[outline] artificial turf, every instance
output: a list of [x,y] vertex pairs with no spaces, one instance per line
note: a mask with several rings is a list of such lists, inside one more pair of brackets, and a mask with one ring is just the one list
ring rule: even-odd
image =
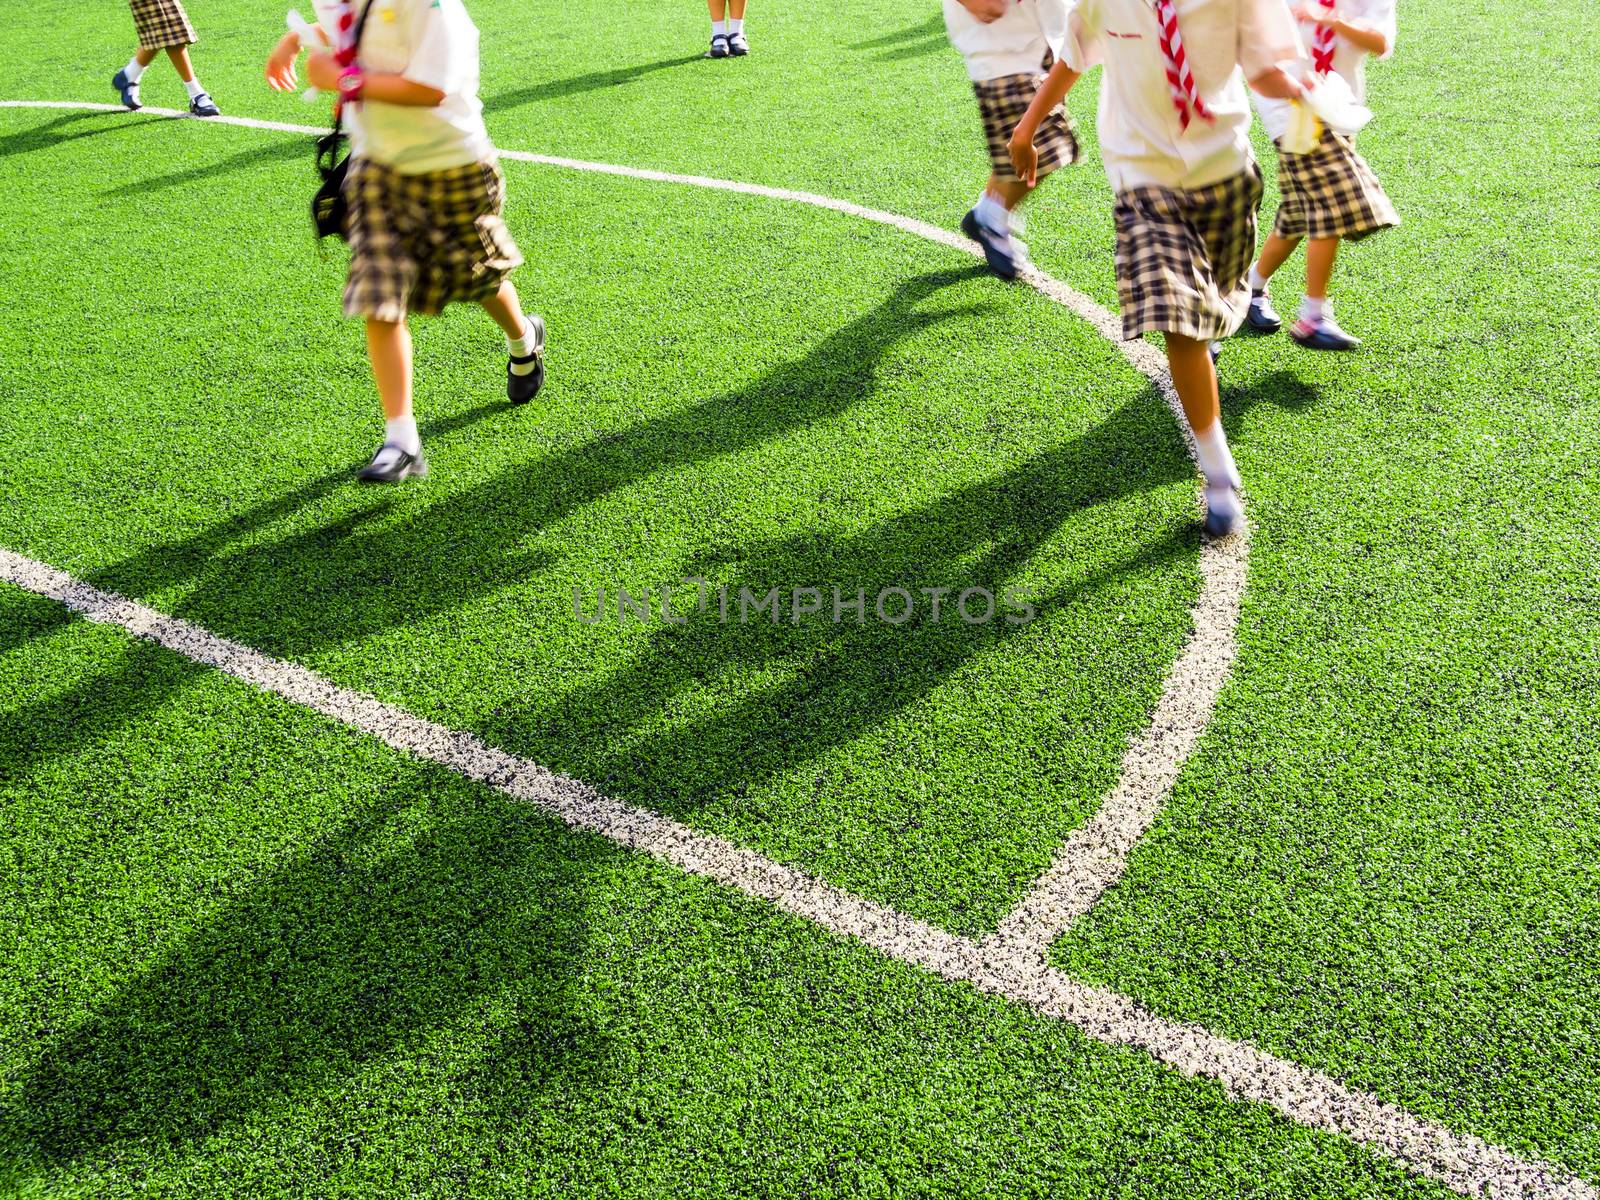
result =
[[[308,148],[297,136],[127,115],[0,110],[0,394],[0,542],[954,929],[989,930],[1106,790],[1184,635],[1197,583],[1193,483],[1170,420],[1144,381],[1069,313],[901,233],[782,203],[508,163],[511,225],[529,257],[516,282],[552,325],[552,384],[534,411],[506,411],[488,322],[466,311],[418,327],[418,403],[435,475],[423,486],[378,496],[347,484],[375,429],[358,330],[337,319],[338,255],[319,262],[304,233]],[[20,1194],[577,1191],[781,1194],[1399,1194],[1413,1181],[1220,1095],[586,840],[180,662],[6,592],[0,818],[0,1135]],[[1596,306],[1594,29],[1576,0],[1526,10],[1409,0],[1395,60],[1372,68],[1376,122],[1361,140],[1407,224],[1343,256],[1336,302],[1369,346],[1353,360],[1310,357],[1280,339],[1236,340],[1224,354],[1225,407],[1256,525],[1236,669],[1214,723],[1125,881],[1054,952],[1072,972],[1321,1069],[1461,1129],[1600,1177],[1600,960],[1600,763]],[[490,127],[502,146],[816,190],[951,225],[982,180],[981,140],[960,66],[924,4],[887,0],[868,13],[804,2],[753,14],[749,60],[703,63],[697,8],[477,3]],[[648,624],[575,620],[573,587],[671,585],[689,573],[745,587],[1026,585],[1044,598],[1028,627]],[[10,66],[1,97],[100,101],[131,36],[126,14],[45,0],[38,20],[71,31]],[[1110,200],[1095,162],[1055,177],[1035,205],[1029,240],[1046,268],[1110,304]],[[194,2],[201,76],[227,112],[297,122],[321,119],[258,83],[281,13]],[[158,63],[145,98],[175,106],[182,92]],[[1092,147],[1094,96],[1071,102]]]

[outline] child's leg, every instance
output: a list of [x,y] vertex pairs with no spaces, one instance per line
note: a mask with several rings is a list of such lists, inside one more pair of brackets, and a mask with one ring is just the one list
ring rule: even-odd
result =
[[1313,238],[1308,241],[1306,272],[1306,296],[1317,301],[1326,301],[1340,240],[1336,238]]
[[1274,232],[1268,238],[1252,271],[1250,282],[1253,289],[1259,290],[1288,259],[1301,242],[1300,238],[1286,238]]
[[1169,366],[1174,385],[1194,436],[1199,463],[1206,482],[1205,495],[1207,509],[1206,528],[1213,537],[1225,536],[1235,530],[1244,517],[1238,493],[1240,480],[1222,427],[1217,377],[1208,342],[1168,333],[1165,338]]
[[727,0],[708,0],[710,17],[713,22],[719,24],[725,20],[727,15]]
[[195,76],[186,46],[173,46],[166,49],[167,54],[182,81],[187,84],[195,81]]
[[743,21],[745,14],[747,0],[728,0],[728,15],[731,20]]
[[509,279],[503,280],[496,294],[480,302],[482,306],[510,341],[517,341],[523,337],[527,329],[527,322],[520,304],[520,300],[512,283]]
[[986,188],[987,193],[993,196],[1010,212],[1015,212],[1034,190],[1025,181],[1004,179],[992,174]]
[[412,344],[407,323],[367,318],[366,325],[369,360],[385,418],[386,428],[385,442],[414,455],[421,449],[412,408]]

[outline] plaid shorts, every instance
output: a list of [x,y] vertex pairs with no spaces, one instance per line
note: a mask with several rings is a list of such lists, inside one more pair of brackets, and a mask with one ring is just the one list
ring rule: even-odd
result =
[[1401,223],[1391,201],[1367,162],[1356,152],[1350,138],[1324,129],[1320,142],[1309,154],[1297,155],[1278,150],[1280,201],[1273,232],[1285,238],[1338,238],[1356,240]]
[[494,162],[475,163],[442,171],[407,175],[367,158],[353,158],[345,181],[344,194],[348,207],[345,232],[352,252],[344,298],[344,314],[393,321],[403,320],[408,312],[436,315],[451,301],[480,301],[490,297],[523,259],[501,216],[504,188],[503,177]]
[[[1008,146],[1012,133],[1029,106],[1045,76],[1041,73],[1012,75],[973,84],[981,116],[994,175],[1003,181],[1020,182],[1011,162]],[[1074,128],[1063,105],[1048,115],[1041,123],[1035,139],[1038,156],[1038,176],[1041,180],[1060,166],[1078,161],[1080,150]]]
[[1207,342],[1229,336],[1239,327],[1249,305],[1249,289],[1245,279],[1255,253],[1258,208],[1264,191],[1261,172],[1253,162],[1244,173],[1196,190],[1143,185],[1117,193],[1114,208],[1116,231],[1115,264],[1124,338],[1132,339],[1151,331],[1169,332]]
[[193,44],[198,40],[180,0],[129,0],[141,50],[156,50]]

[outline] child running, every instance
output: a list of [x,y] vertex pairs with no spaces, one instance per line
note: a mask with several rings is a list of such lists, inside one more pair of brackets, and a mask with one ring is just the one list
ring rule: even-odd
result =
[[[1015,279],[1028,265],[1027,248],[1016,236],[1018,210],[1037,184],[1017,177],[1007,148],[1010,136],[1045,77],[1068,30],[1067,0],[944,0],[944,14],[949,39],[962,54],[976,95],[991,163],[991,175],[979,200],[961,221],[962,232],[980,244],[991,271],[1002,279]],[[1038,179],[1078,159],[1080,149],[1064,107],[1055,108],[1043,119],[1035,135]]]
[[185,86],[189,99],[189,111],[197,117],[220,116],[220,110],[200,84],[193,69],[187,47],[198,40],[180,0],[129,0],[140,46],[133,58],[112,77],[112,85],[126,108],[136,111],[142,107],[140,84],[145,70],[161,50],[165,51]]
[[1241,483],[1221,424],[1217,376],[1208,343],[1233,334],[1245,317],[1250,294],[1244,282],[1254,249],[1262,180],[1249,143],[1250,109],[1243,78],[1262,94],[1297,97],[1302,87],[1277,64],[1300,59],[1304,50],[1285,0],[1183,0],[1181,30],[1177,0],[1078,0],[1062,52],[1011,138],[1010,152],[1018,177],[1031,184],[1038,170],[1037,131],[1092,62],[1104,63],[1099,119],[1102,155],[1115,196],[1116,273],[1124,336],[1131,339],[1151,331],[1163,332],[1172,378],[1194,436],[1205,485],[1207,533],[1224,538],[1243,521]]
[[[1252,297],[1248,315],[1250,326],[1264,333],[1276,333],[1282,324],[1268,297],[1268,281],[1302,241],[1307,238],[1306,289],[1298,319],[1290,326],[1290,335],[1301,345],[1315,350],[1348,351],[1362,344],[1336,324],[1327,296],[1340,240],[1357,240],[1400,223],[1397,213],[1369,164],[1354,150],[1353,139],[1325,128],[1316,147],[1306,154],[1287,153],[1283,142],[1292,118],[1292,102],[1257,94],[1255,103],[1264,125],[1277,145],[1281,199],[1274,226],[1249,277]],[[1309,67],[1319,75],[1339,74],[1359,101],[1365,97],[1365,58],[1371,53],[1385,59],[1392,51],[1396,34],[1396,0],[1311,0],[1310,6],[1294,10],[1313,52]]]
[[[537,316],[525,316],[509,275],[523,260],[501,216],[504,185],[478,100],[479,35],[460,0],[369,0],[364,19],[338,0],[318,0],[319,34],[333,49],[314,49],[307,60],[307,78],[318,89],[337,93],[352,146],[343,192],[348,208],[345,233],[352,249],[343,303],[345,315],[365,317],[369,359],[385,417],[384,441],[357,477],[370,482],[394,482],[428,473],[412,408],[412,345],[406,319],[409,313],[438,314],[452,300],[480,303],[504,332],[509,346],[508,397],[517,405],[532,400],[544,382],[544,322]],[[300,38],[292,31],[278,43],[267,63],[267,79],[278,90],[293,90]],[[330,41],[326,30],[342,31]]]

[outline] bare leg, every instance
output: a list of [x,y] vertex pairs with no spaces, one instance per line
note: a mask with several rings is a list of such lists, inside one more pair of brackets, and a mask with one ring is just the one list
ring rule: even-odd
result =
[[527,323],[522,310],[517,292],[509,279],[503,281],[495,295],[481,302],[483,308],[508,337],[514,341],[521,338],[527,329]]
[[747,0],[729,0],[728,5],[730,19],[740,20],[744,19]]
[[1013,212],[1026,200],[1033,190],[1026,183],[1019,180],[1004,180],[995,175],[991,175],[986,190],[1003,204],[1007,210]]
[[1315,300],[1326,300],[1340,240],[1336,238],[1310,239],[1307,250],[1306,295]]
[[1298,246],[1301,238],[1285,238],[1273,232],[1268,238],[1262,249],[1256,268],[1260,275],[1268,279],[1275,273],[1292,254]]
[[1170,333],[1165,335],[1167,356],[1174,385],[1191,428],[1197,436],[1204,434],[1220,419],[1219,387],[1215,368],[1206,342]]
[[708,0],[710,17],[715,22],[723,21],[726,17],[727,11],[727,0]]
[[182,81],[186,83],[193,82],[194,74],[186,46],[167,47],[166,52]]
[[157,50],[140,48],[134,57],[141,67],[148,67],[150,63],[154,60],[158,52]]
[[405,322],[389,322],[368,318],[366,326],[369,360],[386,420],[412,415],[412,345],[408,327]]

